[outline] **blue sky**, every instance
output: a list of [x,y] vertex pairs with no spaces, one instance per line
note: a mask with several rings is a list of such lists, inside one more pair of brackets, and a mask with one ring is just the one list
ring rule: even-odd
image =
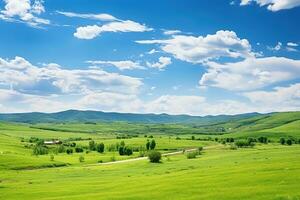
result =
[[160,113],[202,115],[231,114],[254,112],[292,111],[300,109],[300,32],[299,26],[300,12],[300,0],[237,0],[233,1],[163,0],[144,1],[138,0],[88,0],[57,1],[24,0],[1,0],[0,8],[0,112],[54,112],[69,109],[92,110],[141,113]]

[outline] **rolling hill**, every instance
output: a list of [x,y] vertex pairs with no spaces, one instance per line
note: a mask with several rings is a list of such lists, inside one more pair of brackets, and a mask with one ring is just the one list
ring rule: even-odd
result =
[[121,113],[112,112],[92,111],[66,110],[68,111],[53,113],[37,113],[39,112],[24,113],[0,114],[0,121],[16,122],[29,123],[38,123],[61,122],[93,122],[104,121],[108,122],[119,121],[131,122],[148,123],[196,123],[201,125],[205,125],[215,123],[227,122],[231,120],[237,120],[246,119],[252,117],[259,116],[262,114],[256,113],[252,113],[236,115],[228,115],[208,116],[200,117],[202,116],[179,115],[157,114],[143,114]]

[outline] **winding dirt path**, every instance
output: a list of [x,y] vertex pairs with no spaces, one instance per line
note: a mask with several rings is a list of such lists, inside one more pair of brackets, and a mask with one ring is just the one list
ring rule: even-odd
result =
[[[95,165],[108,165],[116,164],[125,163],[137,161],[142,160],[146,160],[149,158],[147,157],[141,157],[137,158],[127,159],[125,160],[115,161],[103,163],[99,163]],[[180,154],[182,154],[184,150],[179,151],[173,152],[163,154],[161,155],[165,157],[168,156],[172,156]],[[190,152],[198,150],[196,149],[198,148],[194,148],[192,149],[186,149],[185,152]],[[206,149],[205,146],[204,149]],[[94,165],[96,164],[92,164]]]

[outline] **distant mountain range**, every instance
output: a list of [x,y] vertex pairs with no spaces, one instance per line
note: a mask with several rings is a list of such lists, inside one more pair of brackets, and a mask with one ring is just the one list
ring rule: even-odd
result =
[[121,113],[112,112],[92,111],[66,110],[68,111],[57,112],[55,113],[38,113],[40,112],[24,113],[0,114],[0,121],[16,122],[29,123],[37,123],[60,122],[97,122],[102,121],[109,122],[122,121],[127,122],[150,123],[187,123],[208,124],[224,122],[235,120],[244,119],[256,116],[263,115],[259,113],[252,113],[233,115],[203,116],[178,115],[160,114],[143,114]]

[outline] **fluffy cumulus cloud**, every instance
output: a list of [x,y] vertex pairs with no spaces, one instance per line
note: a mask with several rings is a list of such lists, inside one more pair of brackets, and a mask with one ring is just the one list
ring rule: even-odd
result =
[[22,57],[16,57],[15,59],[9,60],[0,59],[0,86],[8,88],[25,93],[44,93],[48,94],[67,93],[83,93],[90,90],[95,91],[101,90],[116,91],[125,91],[128,93],[136,93],[142,84],[141,80],[137,78],[122,75],[115,73],[111,73],[98,69],[79,70],[75,69],[74,70],[64,69],[56,64],[51,64],[40,67],[35,66]]
[[257,3],[258,5],[262,7],[263,6],[267,6],[267,9],[274,12],[285,9],[290,9],[295,7],[300,6],[300,0],[241,0],[240,6],[241,4],[242,6],[251,4],[253,2]]
[[144,69],[144,68],[139,62],[135,62],[130,60],[127,60],[123,61],[88,61],[86,62],[96,66],[113,66],[119,69],[120,70],[127,70],[140,69]]
[[74,32],[74,36],[80,39],[92,39],[98,36],[102,33],[107,32],[140,32],[151,31],[152,29],[144,25],[130,20],[125,20],[127,21],[122,21],[112,22],[108,23],[101,26],[97,25],[92,25],[80,27],[77,28],[75,34]]
[[204,74],[199,82],[201,86],[212,86],[234,91],[241,91],[252,90],[265,87],[266,86],[285,81],[289,81],[295,79],[300,78],[300,60],[295,60],[282,57],[268,57],[264,58],[251,58],[238,62],[232,63],[220,64],[212,62],[207,64],[209,70]]
[[300,109],[300,83],[296,83],[289,86],[283,87],[275,87],[274,90],[270,91],[255,91],[244,93],[244,96],[248,97],[253,103],[260,105],[260,107],[264,107],[265,108],[264,112],[281,111],[296,111]]
[[154,63],[146,62],[148,63],[146,63],[148,67],[155,68],[160,69],[158,70],[163,70],[165,68],[169,65],[172,64],[172,61],[170,57],[163,57],[163,56],[159,58],[158,62]]
[[46,25],[51,24],[49,20],[38,17],[38,15],[39,15],[45,12],[45,9],[43,5],[43,1],[39,0],[32,1],[30,0],[4,0],[5,4],[4,9],[0,11],[0,19],[13,22],[23,22],[28,24],[32,26]]
[[239,58],[246,58],[255,56],[251,50],[251,46],[247,39],[240,39],[235,32],[231,31],[225,31],[221,30],[212,35],[202,36],[196,37],[192,36],[180,35],[174,35],[171,39],[161,40],[146,40],[136,41],[137,43],[142,44],[159,44],[162,50],[167,53],[172,54],[176,58],[185,61],[193,63],[201,63],[209,61],[218,59],[222,57]]
[[88,69],[84,70],[70,69],[66,69],[54,63],[35,66],[25,59],[21,57],[15,57],[14,59],[8,60],[0,58],[0,96],[1,112],[17,112],[34,111],[51,112],[69,109],[94,109],[108,111],[121,111],[128,112],[136,110],[143,105],[137,96],[143,83],[141,79],[123,75],[116,73],[111,73],[98,69]]

